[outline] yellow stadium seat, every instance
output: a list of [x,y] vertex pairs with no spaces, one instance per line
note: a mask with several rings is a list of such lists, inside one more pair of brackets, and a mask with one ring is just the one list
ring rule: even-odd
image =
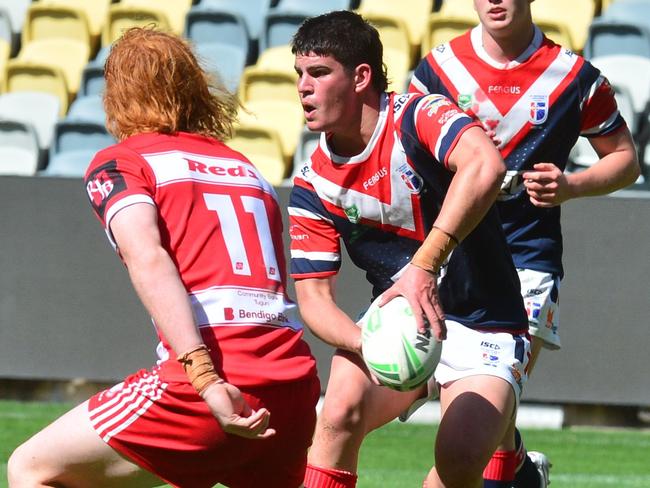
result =
[[563,47],[576,50],[573,46],[572,38],[570,30],[567,24],[561,20],[555,20],[548,19],[544,20],[537,20],[536,23],[538,27],[542,30],[547,37]]
[[50,64],[37,63],[28,61],[21,59],[10,59],[7,65],[7,73],[4,85],[4,92],[24,91],[41,92],[50,93],[57,96],[60,102],[60,115],[63,117],[67,111],[70,99],[65,77],[61,69]]
[[111,0],[40,0],[40,4],[47,5],[67,6],[84,12],[86,16],[91,37],[92,44],[94,49],[99,45],[99,41],[103,27],[106,21],[108,15],[108,11],[111,4]]
[[158,9],[151,9],[119,3],[110,6],[107,21],[102,32],[102,46],[108,46],[122,36],[123,32],[133,27],[142,27],[154,25],[158,30],[172,32],[166,15]]
[[442,5],[439,11],[441,15],[465,18],[474,18],[476,24],[478,24],[479,20],[478,16],[474,8],[473,0],[445,0]]
[[180,35],[184,32],[185,19],[188,12],[192,5],[192,0],[122,0],[122,4],[124,5],[153,10],[159,10],[166,18],[169,25],[174,33]]
[[35,40],[52,39],[64,38],[86,43],[90,46],[90,31],[86,15],[83,11],[73,7],[54,5],[39,3],[33,3],[27,11],[22,33],[22,42],[23,46]]
[[59,68],[63,73],[66,81],[66,85],[70,96],[74,96],[79,89],[82,73],[85,66],[88,62],[90,54],[90,47],[88,44],[70,39],[60,39],[44,39],[32,41],[23,46],[17,58],[28,62],[32,62],[38,64],[48,64]]
[[449,41],[455,37],[463,34],[477,25],[478,20],[470,14],[463,17],[458,14],[450,15],[442,14],[438,12],[430,15],[426,30],[422,42],[422,50],[423,56],[436,46]]
[[288,168],[282,150],[282,143],[279,135],[276,130],[259,124],[245,122],[236,125],[233,138],[227,142],[228,146],[244,154],[256,167],[267,180],[273,185],[280,185],[288,173]]
[[9,59],[11,48],[11,44],[4,39],[0,39],[0,90],[3,90],[5,79],[6,79],[7,65]]
[[378,30],[384,49],[384,63],[386,64],[389,80],[388,91],[396,91],[401,93],[404,89],[407,75],[412,64],[412,59],[410,56],[410,43],[408,35],[408,31],[404,22],[398,18],[376,14],[367,14],[366,19]]
[[296,86],[297,76],[295,72],[291,72],[284,70],[266,69],[253,66],[245,69],[240,81],[239,90],[239,94],[241,101],[245,104],[251,101],[264,100],[284,100],[295,104],[299,104],[299,99]]
[[536,23],[549,23],[554,22],[558,23],[562,22],[566,24],[570,38],[570,44],[562,44],[566,47],[578,52],[583,50],[587,37],[590,24],[594,18],[597,8],[593,0],[542,0],[536,1],[531,4],[533,19]]
[[289,164],[296,149],[303,123],[303,113],[301,105],[297,101],[293,102],[281,99],[275,100],[270,100],[263,99],[259,100],[252,100],[244,103],[245,110],[240,111],[239,116],[240,121],[247,124],[251,123],[261,125],[277,131],[282,144],[282,151],[285,164]]
[[369,15],[377,15],[393,17],[403,21],[406,27],[411,48],[411,55],[417,57],[419,54],[419,48],[426,26],[427,19],[433,10],[433,0],[400,0],[397,6],[394,0],[362,0],[357,11],[365,17]]
[[255,67],[262,70],[266,69],[271,70],[287,71],[293,73],[295,72],[294,67],[295,57],[291,50],[290,45],[281,45],[268,48],[264,50],[259,54]]

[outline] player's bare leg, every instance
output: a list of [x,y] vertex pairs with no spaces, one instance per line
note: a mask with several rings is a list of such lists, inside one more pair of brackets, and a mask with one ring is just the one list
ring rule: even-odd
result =
[[528,374],[529,379],[536,364],[538,358],[543,348],[544,340],[535,336],[531,336],[531,355],[528,364],[528,368],[527,370]]
[[478,375],[458,380],[441,389],[440,397],[442,416],[436,440],[435,453],[436,466],[430,471],[425,484],[426,488],[481,488],[483,484],[483,471],[495,450],[514,451],[514,441],[515,396],[510,384],[504,380],[494,376]]
[[137,487],[141,488],[159,486],[165,484],[159,478],[122,457],[102,440],[91,426],[88,416],[86,402],[69,411],[16,449],[10,458],[8,464],[9,488],[34,488],[38,487],[77,488],[117,487],[124,488]]
[[313,443],[309,453],[309,465],[328,467],[355,473],[357,469],[358,455],[359,449],[366,434],[394,419],[404,410],[422,393],[418,390],[411,392],[398,392],[385,387],[378,386],[371,381],[362,360],[358,355],[345,351],[337,351],[333,358],[329,381],[322,410],[318,418]]

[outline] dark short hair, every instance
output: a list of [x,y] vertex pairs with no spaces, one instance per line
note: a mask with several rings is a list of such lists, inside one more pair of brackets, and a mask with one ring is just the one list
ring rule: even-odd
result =
[[372,68],[372,87],[381,92],[386,90],[388,84],[386,70],[383,60],[383,48],[378,31],[361,16],[355,12],[343,10],[331,12],[306,19],[301,25],[292,40],[291,45],[293,54],[306,54],[313,53],[320,56],[332,56],[348,70],[353,70],[360,64],[366,63]]

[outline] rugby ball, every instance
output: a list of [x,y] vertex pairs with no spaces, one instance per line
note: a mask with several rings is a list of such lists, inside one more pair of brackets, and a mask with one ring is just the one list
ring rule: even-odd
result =
[[378,306],[379,298],[374,301],[358,323],[362,329],[362,354],[366,366],[382,385],[400,391],[407,391],[415,389],[425,383],[432,375],[439,361],[443,343],[434,340],[428,328],[426,334],[418,332],[413,311],[405,297],[398,296],[381,307]]

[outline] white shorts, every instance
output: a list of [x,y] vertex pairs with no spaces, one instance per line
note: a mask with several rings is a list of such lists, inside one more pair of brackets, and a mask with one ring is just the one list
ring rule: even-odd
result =
[[470,376],[483,375],[496,376],[505,380],[512,385],[518,406],[523,386],[527,379],[528,362],[530,357],[530,342],[526,334],[515,334],[504,332],[490,332],[474,330],[453,321],[447,320],[447,337],[443,344],[441,359],[435,371],[435,380],[442,386],[453,381]]
[[544,348],[556,350],[561,348],[561,341],[558,333],[559,319],[559,296],[560,278],[556,275],[528,269],[517,269],[521,285],[521,291],[528,317],[530,335],[542,339]]

